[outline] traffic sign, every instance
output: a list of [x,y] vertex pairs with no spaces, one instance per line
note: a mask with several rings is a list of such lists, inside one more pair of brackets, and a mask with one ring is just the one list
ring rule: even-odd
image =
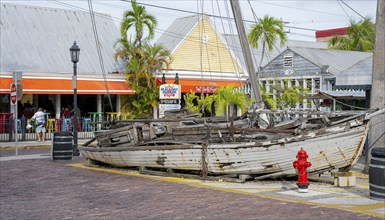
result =
[[23,73],[21,72],[13,72],[13,78],[15,83],[17,87],[17,97],[18,101],[20,101],[22,97],[23,93],[22,78]]
[[16,105],[17,103],[17,93],[16,84],[14,83],[12,83],[10,87],[11,92],[10,95],[11,99],[10,97],[11,105]]

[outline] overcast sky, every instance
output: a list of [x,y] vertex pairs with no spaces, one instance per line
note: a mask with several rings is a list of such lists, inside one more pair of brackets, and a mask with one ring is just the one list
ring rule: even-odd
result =
[[[362,16],[369,16],[375,19],[377,0],[295,0],[297,1],[289,0],[240,0],[244,20],[253,21],[266,15],[268,15],[279,18],[286,22],[286,29],[289,39],[298,40],[315,41],[315,30],[321,30],[349,26],[349,19],[360,20]],[[156,40],[175,19],[200,13],[212,14],[224,17],[232,17],[231,9],[228,5],[228,0],[137,0],[138,4],[143,4],[146,8],[148,12],[156,17],[158,21],[158,26],[156,30]],[[76,10],[89,10],[88,1],[70,0],[48,0],[44,1],[38,0],[1,0],[2,3],[9,3],[67,9]],[[122,18],[122,13],[126,10],[131,10],[130,1],[110,0],[92,0],[93,11],[112,15],[118,27]],[[235,30],[235,26],[227,23],[226,19],[215,18],[215,24],[220,32],[233,33],[229,29]],[[256,17],[253,16],[252,9],[255,13]]]

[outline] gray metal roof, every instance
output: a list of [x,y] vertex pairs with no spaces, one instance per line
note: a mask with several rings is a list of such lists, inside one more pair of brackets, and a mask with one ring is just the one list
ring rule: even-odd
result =
[[[266,53],[264,58],[260,65],[262,53],[262,41],[259,42],[259,48],[251,48],[255,65],[263,67],[270,62],[276,57],[283,51],[287,49],[287,47],[297,47],[314,48],[318,48],[327,49],[328,44],[324,42],[312,42],[306,41],[288,40],[285,45],[280,46],[279,42],[275,44],[272,51]],[[240,60],[242,65],[245,66],[245,63],[238,35],[230,35],[226,34],[224,36],[227,43],[231,49],[236,55]]]
[[[157,41],[156,43],[164,45],[166,49],[172,52],[176,49],[197,24],[199,21],[199,16],[193,15],[195,16],[191,16],[179,18],[174,21]],[[271,52],[266,54],[267,58],[264,58],[261,66],[264,66],[288,47],[299,47],[322,48],[327,48],[328,44],[325,42],[316,42],[302,41],[288,40],[286,44],[281,47],[278,42]],[[245,63],[239,40],[238,35],[230,34],[225,34],[217,33],[221,34],[227,46],[231,49],[234,54],[239,60],[242,66],[245,67]],[[262,53],[262,46],[261,46],[258,49],[252,48],[253,57],[255,65],[259,65],[260,60]],[[208,16],[207,19],[213,24]],[[218,31],[221,28],[217,28]],[[258,45],[262,45],[261,42]]]
[[372,80],[373,55],[361,61],[344,71],[343,71],[336,76],[336,88],[339,89],[367,89],[371,88]]
[[[325,42],[315,42],[288,40],[285,45],[281,46],[277,43],[271,52],[267,53],[261,64],[260,63],[262,52],[262,46],[257,49],[252,48],[252,52],[255,65],[264,67],[275,59],[287,49],[291,50],[300,56],[312,63],[317,67],[321,68],[325,65],[329,65],[329,76],[335,76],[337,88],[345,88],[362,89],[371,84],[372,53],[364,52],[351,51],[333,50],[327,49],[329,43]],[[190,16],[176,19],[159,39],[156,43],[164,45],[169,51],[173,52],[181,43],[197,24],[199,20],[199,16]],[[236,35],[222,34],[224,40],[227,45],[232,51],[235,56],[239,59],[241,66],[246,67],[238,36]],[[263,44],[260,41],[259,45]]]
[[[78,65],[78,74],[102,74],[91,22],[90,14],[86,12],[51,8],[1,3],[0,32],[1,45],[0,70],[5,72],[12,71],[51,73],[73,73],[73,66],[71,62],[69,49],[75,40],[81,49]],[[115,51],[113,47],[120,34],[110,15],[95,13],[95,18],[100,45],[106,73],[118,71],[120,67],[114,60],[113,56]]]
[[184,17],[176,19],[161,36],[156,42],[156,44],[160,44],[164,46],[167,50],[173,53],[176,48],[180,45],[185,38],[193,29],[198,23],[200,17],[196,16],[190,16],[188,17]]
[[372,53],[368,52],[347,51],[343,50],[335,50],[314,48],[296,47],[290,47],[291,50],[320,67],[324,65],[329,65],[329,72],[334,75],[336,75],[345,70],[351,67],[357,63],[367,58],[372,56]]

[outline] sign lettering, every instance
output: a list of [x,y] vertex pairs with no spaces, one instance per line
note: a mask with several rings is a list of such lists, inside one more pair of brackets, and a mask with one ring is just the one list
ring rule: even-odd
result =
[[180,104],[180,100],[176,99],[161,99],[160,102],[160,104]]
[[160,86],[160,93],[159,98],[162,99],[180,99],[181,97],[181,89],[180,85],[174,84],[164,84]]
[[210,93],[210,94],[215,92],[217,87],[215,86],[195,86],[195,88],[194,92],[197,93]]

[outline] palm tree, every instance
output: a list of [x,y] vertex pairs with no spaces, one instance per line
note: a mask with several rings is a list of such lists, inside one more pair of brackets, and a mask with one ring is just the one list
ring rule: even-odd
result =
[[[126,63],[126,79],[130,88],[134,90],[136,95],[128,96],[121,102],[126,109],[130,109],[132,113],[132,117],[143,116],[147,117],[151,112],[151,108],[158,104],[157,99],[159,96],[159,90],[156,82],[155,73],[168,68],[172,61],[171,56],[169,51],[165,50],[163,46],[159,45],[150,45],[146,42],[154,37],[154,30],[157,24],[156,18],[153,16],[147,13],[145,7],[138,5],[135,0],[131,0],[132,11],[126,11],[123,16],[123,20],[121,24],[121,39],[116,42],[115,47],[119,46],[115,53],[115,59],[122,58]],[[127,36],[128,30],[134,28],[135,36],[133,43]],[[143,36],[146,27],[149,33],[147,37],[143,41]]]
[[185,94],[183,97],[183,98],[185,102],[186,108],[190,110],[199,114],[199,116],[202,116],[201,109],[202,111],[202,106],[203,102],[201,101],[202,99],[192,91],[190,89],[190,92]]
[[157,99],[159,96],[159,89],[156,82],[155,73],[164,69],[168,69],[172,59],[169,51],[168,51],[161,45],[153,45],[146,44],[140,47],[139,46],[135,46],[123,40],[120,48],[115,54],[115,58],[120,57],[129,57],[126,69],[126,79],[130,88],[135,90],[135,95],[126,97],[122,102],[122,106],[127,109],[131,110],[133,117],[141,116],[142,117],[146,117],[150,115],[151,111],[151,107],[157,106]]
[[227,118],[229,117],[229,108],[231,104],[238,106],[244,113],[251,104],[253,100],[249,99],[245,94],[239,91],[234,91],[234,85],[229,85],[226,87],[222,86],[216,90],[214,94],[210,95],[206,94],[206,95],[201,94],[200,96],[196,95],[195,92],[190,91],[190,93],[186,93],[184,97],[185,104],[188,109],[198,113],[201,117],[202,113],[204,107],[208,112],[212,113],[212,106],[214,102],[215,112],[219,115],[223,115],[224,111]]
[[163,47],[163,45],[156,44],[152,45],[146,44],[143,49],[144,53],[144,57],[145,57],[148,69],[148,73],[155,74],[155,73],[165,69],[169,69],[172,59],[170,52]]
[[367,17],[357,22],[353,20],[351,20],[347,31],[347,35],[339,35],[333,36],[329,42],[329,48],[333,49],[346,50],[359,51],[363,51],[368,52],[373,51],[374,47],[375,31],[375,24],[371,22],[371,17]]
[[301,87],[302,86],[289,86],[288,81],[289,80],[285,80],[283,86],[279,85],[271,88],[275,91],[273,92],[275,95],[275,100],[273,97],[271,93],[270,94],[262,87],[261,86],[262,97],[269,109],[277,109],[294,108],[298,103],[302,102],[305,97],[305,96],[309,91],[309,89]]
[[259,21],[251,27],[251,30],[248,35],[250,45],[255,48],[259,48],[259,40],[263,41],[262,42],[262,54],[260,64],[261,66],[265,53],[267,47],[270,53],[273,49],[274,45],[279,37],[280,45],[282,46],[286,43],[287,39],[286,33],[283,28],[283,22],[267,15],[263,19],[259,19]]
[[144,29],[147,28],[149,33],[148,32],[148,37],[145,39],[149,40],[153,39],[154,35],[154,30],[157,24],[157,21],[155,17],[147,13],[146,8],[143,6],[138,5],[135,0],[132,0],[131,3],[132,7],[132,11],[125,11],[123,15],[123,20],[121,24],[121,35],[122,39],[127,39],[127,33],[130,28],[134,28],[136,33],[134,41],[134,45],[141,45],[144,32]]
[[[229,117],[229,108],[231,104],[233,104],[239,107],[243,113],[248,108],[251,103],[251,102],[245,94],[239,91],[234,91],[234,85],[229,85],[226,87],[222,86],[216,90],[213,99],[216,113],[221,116],[224,110],[227,118]],[[209,105],[205,107],[210,111],[211,110],[206,107],[212,106],[210,105]],[[213,101],[209,101],[210,104]]]
[[115,50],[114,57],[115,61],[117,61],[120,59],[123,61],[126,68],[126,72],[129,72],[129,65],[128,65],[130,60],[137,52],[137,47],[134,46],[132,42],[133,41],[129,41],[126,39],[122,38],[118,40],[117,41],[114,45]]

